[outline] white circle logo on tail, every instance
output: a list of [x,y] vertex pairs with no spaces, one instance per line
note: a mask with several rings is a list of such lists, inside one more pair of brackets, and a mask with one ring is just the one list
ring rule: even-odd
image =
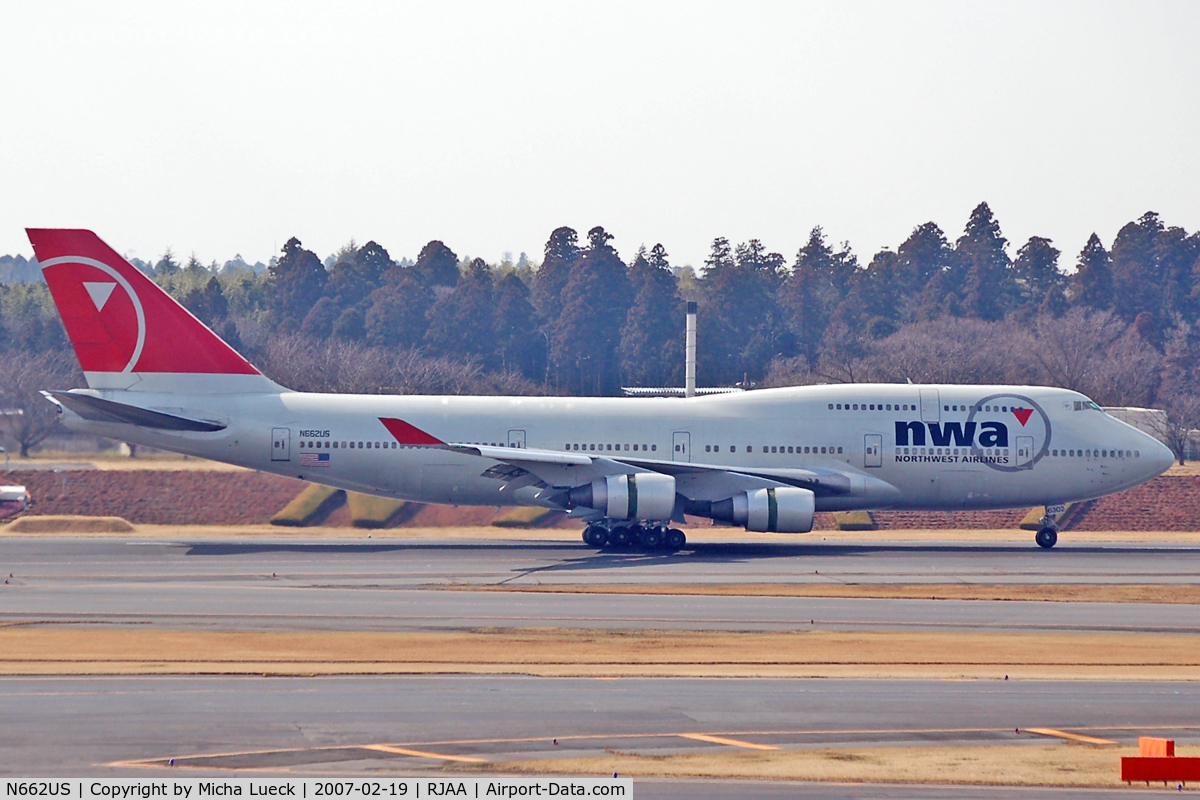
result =
[[136,339],[132,353],[127,363],[121,372],[126,373],[132,372],[142,353],[146,336],[146,319],[142,303],[128,280],[110,265],[95,259],[81,256],[63,256],[43,261],[40,265],[43,270],[60,264],[80,264],[95,268],[112,278],[114,282],[104,281],[82,281],[83,286],[99,314],[108,305],[117,286],[122,288],[130,300],[136,317],[137,329]]

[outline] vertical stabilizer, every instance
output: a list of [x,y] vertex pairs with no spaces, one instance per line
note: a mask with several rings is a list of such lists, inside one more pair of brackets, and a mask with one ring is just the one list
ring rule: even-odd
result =
[[35,254],[90,388],[162,392],[207,393],[281,391],[280,387],[265,376],[175,300],[90,231],[66,229],[26,229]]

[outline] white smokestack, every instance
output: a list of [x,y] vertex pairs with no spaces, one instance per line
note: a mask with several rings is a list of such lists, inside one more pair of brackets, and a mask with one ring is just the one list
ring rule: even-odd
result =
[[694,397],[696,386],[696,340],[697,302],[688,302],[687,307],[685,353],[685,397]]

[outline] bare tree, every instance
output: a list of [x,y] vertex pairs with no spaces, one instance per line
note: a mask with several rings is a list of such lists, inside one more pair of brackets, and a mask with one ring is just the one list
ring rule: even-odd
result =
[[73,358],[57,352],[45,352],[36,355],[20,351],[10,351],[0,355],[0,425],[6,434],[19,445],[21,457],[28,457],[29,451],[53,433],[58,425],[57,410],[39,392],[45,389],[64,389],[79,385],[81,376]]
[[1161,355],[1131,327],[1122,322],[1111,312],[1090,312],[1076,307],[1059,319],[1046,314],[1037,319],[1035,327],[1037,340],[1034,351],[1041,369],[1036,381],[1081,392],[1103,405],[1123,405],[1144,406],[1152,402],[1157,387]]
[[1180,465],[1184,464],[1188,454],[1190,437],[1200,426],[1200,396],[1190,392],[1176,394],[1169,398],[1165,405],[1166,416],[1159,417],[1151,422],[1153,433],[1171,449]]
[[261,368],[281,384],[300,391],[358,393],[369,394],[502,394],[531,395],[548,393],[546,387],[534,383],[513,372],[487,372],[480,363],[428,357],[418,349],[373,347],[345,340],[325,341],[298,334],[273,337],[260,352]]
[[996,384],[1029,382],[1035,366],[1029,353],[1033,348],[1032,338],[1024,327],[1008,322],[989,322],[973,319],[944,317],[934,320],[906,325],[894,334],[871,345],[870,371],[878,380],[920,383],[955,383]]

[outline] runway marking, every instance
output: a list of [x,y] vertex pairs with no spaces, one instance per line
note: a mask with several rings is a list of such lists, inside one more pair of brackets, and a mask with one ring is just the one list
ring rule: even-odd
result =
[[1045,736],[1060,738],[1091,744],[1100,745],[1114,745],[1118,744],[1116,741],[1083,735],[1055,729],[1045,728],[1024,728],[1023,730],[1027,732]]
[[449,755],[410,749],[383,744],[363,745],[362,749],[388,753],[468,763],[486,763],[486,759],[477,757]]
[[681,733],[677,735],[683,738],[712,743],[757,750],[777,750],[781,748],[774,746],[761,744],[735,739],[710,735],[699,733]]
[[[376,744],[348,745],[312,748],[286,748],[237,751],[179,756],[174,756],[177,766],[199,768],[212,765],[185,763],[193,761],[204,762],[227,758],[276,755],[290,753],[303,753],[312,751],[353,750],[367,750],[391,754],[467,763],[486,763],[486,759],[476,757],[445,754],[400,747],[382,743]],[[169,758],[165,756],[146,759],[125,760],[112,762],[107,766],[122,767],[161,767]],[[238,767],[238,769],[255,769],[252,767]]]

